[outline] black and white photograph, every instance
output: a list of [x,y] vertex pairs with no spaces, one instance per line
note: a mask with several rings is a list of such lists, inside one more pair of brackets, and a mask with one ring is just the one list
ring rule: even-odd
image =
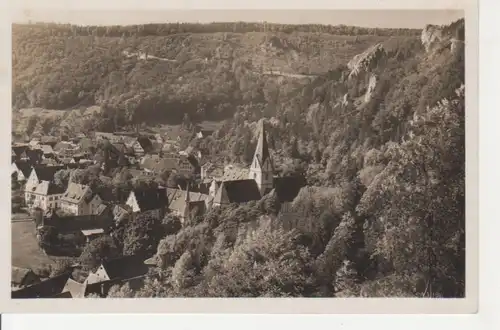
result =
[[10,234],[11,238],[11,299],[72,298],[89,299],[138,298],[466,298],[466,284],[465,33],[466,19],[464,10],[359,10],[309,11],[225,11],[221,10],[151,11],[24,11],[23,18],[12,23]]

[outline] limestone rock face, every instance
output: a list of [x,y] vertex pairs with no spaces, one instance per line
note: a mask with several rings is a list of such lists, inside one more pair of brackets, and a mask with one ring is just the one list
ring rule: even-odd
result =
[[426,25],[422,31],[421,37],[421,41],[426,51],[429,52],[433,45],[434,45],[440,42],[444,39],[443,30],[443,29],[438,26],[434,25]]
[[370,48],[364,52],[355,56],[349,61],[347,65],[350,70],[349,79],[356,76],[363,72],[369,71],[372,68],[377,65],[379,61],[386,53],[384,47],[379,43]]

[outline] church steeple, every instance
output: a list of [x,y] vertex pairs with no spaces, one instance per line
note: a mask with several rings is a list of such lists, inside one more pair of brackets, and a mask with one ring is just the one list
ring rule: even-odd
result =
[[251,166],[250,165],[249,179],[254,179],[258,186],[262,196],[264,195],[273,188],[273,177],[274,171],[272,161],[269,150],[264,122],[263,118],[259,123],[258,126],[259,133],[257,145]]
[[262,118],[259,122],[258,126],[259,134],[257,146],[254,155],[254,162],[256,159],[261,166],[265,163],[266,160],[270,159],[270,155],[267,141],[265,128],[264,121]]

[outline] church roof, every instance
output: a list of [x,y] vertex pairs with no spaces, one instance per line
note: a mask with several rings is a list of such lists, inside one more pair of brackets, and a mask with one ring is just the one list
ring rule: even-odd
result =
[[259,162],[260,165],[264,164],[265,160],[266,160],[271,157],[270,156],[268,144],[266,134],[264,122],[264,120],[260,120],[260,121],[258,125],[259,133],[257,145],[254,155],[254,159],[257,158]]
[[244,203],[255,200],[260,200],[261,198],[260,192],[256,182],[250,178],[246,180],[242,180],[226,181],[222,182],[218,190],[214,199],[214,203],[220,204],[237,203]]

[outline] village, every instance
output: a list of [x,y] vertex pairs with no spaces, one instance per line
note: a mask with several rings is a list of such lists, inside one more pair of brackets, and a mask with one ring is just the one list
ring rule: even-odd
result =
[[[43,247],[39,233],[48,228],[55,228],[59,236],[70,237],[84,245],[99,237],[108,233],[121,222],[147,213],[160,221],[169,215],[177,218],[183,226],[201,217],[212,208],[261,200],[263,196],[273,193],[281,203],[291,202],[306,183],[304,177],[298,176],[279,177],[276,173],[267,140],[264,120],[260,120],[257,126],[257,144],[252,163],[248,168],[230,164],[222,168],[204,159],[200,151],[190,147],[184,150],[180,148],[181,137],[169,139],[158,134],[142,134],[138,131],[109,133],[96,132],[89,136],[79,135],[74,138],[35,137],[27,143],[13,143],[12,148],[12,184],[13,194],[18,196],[12,207],[12,225],[34,224],[31,231],[18,236],[35,235],[43,254],[50,257],[52,248]],[[94,272],[90,272],[84,281],[77,281],[68,273],[44,279],[36,275],[29,265],[12,265],[12,296],[22,298],[59,297],[63,298],[82,297],[92,293],[104,296],[111,286],[120,283],[130,283],[151,274],[152,264],[140,256],[129,255],[105,262]],[[58,171],[72,171],[85,170],[92,167],[107,171],[109,166],[126,168],[135,179],[154,177],[166,172],[188,178],[174,187],[158,185],[152,187],[147,185],[113,189],[114,193],[102,188],[95,192],[90,185],[68,181],[64,187],[58,179]],[[105,152],[119,160],[113,164],[99,156],[91,146],[106,145]],[[13,255],[26,243],[17,237],[13,226]],[[212,132],[199,130],[193,137],[200,140]]]

